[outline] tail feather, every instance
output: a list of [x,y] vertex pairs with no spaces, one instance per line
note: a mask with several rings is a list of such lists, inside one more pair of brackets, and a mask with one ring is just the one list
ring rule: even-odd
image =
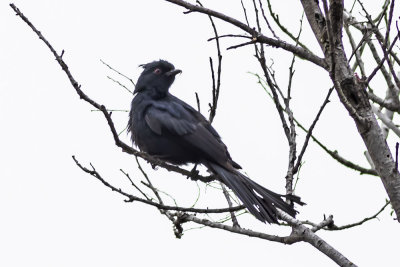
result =
[[282,198],[285,197],[301,205],[305,205],[298,196],[290,195],[280,195],[265,188],[239,172],[235,170],[234,172],[226,169],[214,163],[210,163],[205,164],[220,177],[221,181],[229,187],[239,198],[250,212],[252,214],[260,221],[271,223],[278,223],[277,216],[277,208],[285,212],[294,217],[298,213],[293,206],[285,202]]

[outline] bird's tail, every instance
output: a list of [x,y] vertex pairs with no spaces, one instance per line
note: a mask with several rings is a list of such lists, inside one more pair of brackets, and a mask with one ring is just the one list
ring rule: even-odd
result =
[[274,223],[278,223],[277,218],[277,208],[287,213],[293,217],[298,213],[293,206],[285,202],[282,198],[285,197],[298,204],[303,205],[306,203],[301,202],[300,197],[293,195],[281,195],[273,192],[265,188],[239,172],[235,170],[231,171],[224,168],[214,163],[209,162],[205,165],[219,176],[220,180],[230,188],[238,197],[243,203],[252,215],[253,215],[262,222]]

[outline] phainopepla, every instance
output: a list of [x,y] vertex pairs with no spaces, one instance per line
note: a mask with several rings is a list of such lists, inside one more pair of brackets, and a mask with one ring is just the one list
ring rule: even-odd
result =
[[216,131],[206,119],[197,111],[186,103],[169,93],[169,89],[174,81],[175,76],[182,71],[175,68],[171,63],[161,60],[142,65],[144,70],[137,81],[132,102],[128,127],[132,140],[140,149],[151,155],[174,164],[199,163],[203,164],[236,194],[246,207],[260,221],[271,223],[278,223],[276,207],[294,217],[297,212],[292,205],[285,202],[281,197],[285,197],[299,204],[303,205],[299,197],[292,195],[281,195],[268,190],[239,172],[240,166],[232,160],[227,148]]

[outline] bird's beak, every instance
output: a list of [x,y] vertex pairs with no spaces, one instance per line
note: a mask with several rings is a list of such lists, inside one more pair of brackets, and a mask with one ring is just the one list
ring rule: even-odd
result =
[[173,77],[178,74],[182,72],[182,71],[178,69],[175,69],[170,71],[166,73],[165,72],[166,76],[173,76]]

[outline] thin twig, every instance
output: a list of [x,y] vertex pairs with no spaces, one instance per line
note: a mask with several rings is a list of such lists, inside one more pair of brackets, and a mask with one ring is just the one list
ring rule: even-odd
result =
[[235,49],[249,45],[251,45],[257,43],[257,41],[253,39],[253,40],[239,44],[235,45],[233,45],[227,48],[227,50]]
[[[352,228],[358,226],[359,226],[373,219],[377,219],[378,215],[380,215],[384,210],[390,203],[389,201],[386,201],[382,208],[381,208],[374,214],[361,220],[354,223],[338,226],[334,224],[333,216],[329,215],[327,219],[324,215],[324,220],[320,223],[318,224],[308,220],[302,221],[300,222],[303,224],[312,226],[311,231],[315,232],[321,229],[327,231],[339,231]],[[285,223],[280,224],[282,225],[289,226],[289,224]]]
[[144,197],[148,200],[152,200],[136,185],[130,177],[128,173],[124,172],[121,168],[120,170],[128,179],[131,183],[131,185],[139,191],[142,195]]
[[[334,159],[336,160],[343,165],[347,167],[360,172],[360,174],[367,174],[377,176],[377,172],[373,169],[368,169],[360,166],[340,156],[336,150],[334,151],[329,149],[324,145],[313,135],[310,135],[314,142],[315,142],[326,152]],[[266,87],[262,82],[262,81],[261,77],[257,74],[251,73],[252,74],[258,78],[258,82],[262,87],[264,90],[270,97],[273,101],[273,96],[268,92]],[[308,131],[295,117],[294,120],[299,127],[305,132],[307,133]]]
[[163,205],[163,201],[159,194],[158,190],[154,187],[149,178],[147,174],[143,169],[139,161],[137,156],[135,156],[135,159],[138,166],[138,168],[142,174],[145,178],[148,184],[148,187],[151,189],[161,205],[162,203]]
[[100,58],[100,61],[110,69],[115,72],[121,76],[125,78],[131,82],[133,86],[136,86],[134,81],[126,75],[120,72],[112,67],[108,64],[102,60]]
[[[229,194],[225,186],[221,181],[220,184],[224,195],[227,201],[228,205],[230,208],[234,206],[233,205]],[[230,212],[230,216],[232,220],[233,226],[233,227],[237,227],[240,228],[238,221],[234,212]]]
[[350,62],[354,54],[356,57],[356,63],[359,67],[361,72],[362,79],[363,78],[366,76],[364,65],[364,63],[361,57],[360,51],[359,50],[365,43],[367,38],[366,37],[368,33],[364,34],[358,45],[356,46],[352,35],[350,30],[349,27],[348,23],[345,23],[344,25],[345,31],[349,39],[353,51],[348,60],[348,62]]
[[200,105],[200,100],[197,92],[195,92],[196,101],[197,105],[197,110],[200,114],[201,110]]
[[107,78],[114,82],[115,83],[116,83],[120,86],[122,87],[131,94],[132,94],[134,93],[123,84],[117,80],[116,80],[109,76],[107,76]]
[[[269,12],[274,21],[282,31],[283,32],[293,40],[301,47],[308,51],[310,51],[307,47],[307,46],[302,43],[284,26],[281,23],[279,19],[279,16],[274,13],[272,9],[272,4],[271,6],[270,0],[267,0],[267,1]],[[262,5],[260,0],[260,5]]]
[[219,39],[229,37],[243,38],[248,39],[252,39],[252,37],[247,35],[233,34],[223,34],[225,35],[220,35],[217,37],[212,37],[206,40],[208,41],[212,41],[217,39],[217,38]]
[[294,172],[295,174],[298,170],[301,164],[301,161],[308,145],[308,143],[312,135],[312,132],[321,114],[325,107],[329,102],[329,99],[332,92],[334,88],[332,86],[328,91],[328,93],[316,116],[313,122],[307,132],[305,140],[303,144],[303,146],[297,160],[297,162],[294,168]]
[[247,26],[250,27],[250,24],[248,18],[246,9],[244,5],[243,0],[241,0],[241,3],[242,7],[246,22]]
[[398,169],[398,158],[399,146],[399,142],[396,142],[396,147],[395,162],[395,170],[397,173]]
[[[368,85],[372,79],[376,74],[382,67],[386,60],[390,68],[392,65],[388,57],[388,54],[391,54],[393,48],[396,42],[399,38],[399,37],[397,34],[396,36],[393,40],[389,48],[388,49],[384,46],[382,44],[382,48],[384,55],[380,62],[371,73],[368,77],[366,81],[366,85]],[[396,75],[394,75],[393,78],[396,79]],[[379,36],[378,34],[377,36]]]
[[390,203],[390,201],[386,201],[386,202],[382,208],[377,212],[373,215],[369,217],[364,218],[364,219],[357,222],[341,226],[332,225],[332,226],[326,228],[325,230],[330,230],[334,231],[347,229],[364,224],[364,223],[373,219],[376,219],[379,214],[383,212],[383,211]]
[[[222,62],[222,58],[220,46],[219,37],[212,15],[208,15],[212,27],[214,32],[216,44],[218,62],[217,71],[217,77],[215,81],[215,75],[214,71],[212,58],[210,56],[210,65],[212,77],[212,104],[210,104],[210,110],[209,119],[210,123],[212,123],[215,117],[217,108],[220,90],[221,84],[221,76]],[[202,7],[202,6],[201,2],[197,0],[196,2]]]
[[263,7],[262,2],[263,1],[259,0],[259,3],[261,11],[263,17],[265,22],[266,22],[268,29],[270,30],[272,34],[276,39],[280,39],[272,28],[272,27],[269,22],[265,13],[265,11]]
[[[334,159],[336,160],[343,165],[347,167],[360,172],[360,174],[367,174],[371,175],[378,176],[376,170],[372,169],[368,169],[358,165],[346,159],[339,155],[338,151],[336,150],[333,151],[329,149],[318,140],[315,136],[311,135],[312,140],[315,142],[326,152]],[[296,124],[304,131],[307,133],[308,131],[301,123],[296,120],[295,119]]]

